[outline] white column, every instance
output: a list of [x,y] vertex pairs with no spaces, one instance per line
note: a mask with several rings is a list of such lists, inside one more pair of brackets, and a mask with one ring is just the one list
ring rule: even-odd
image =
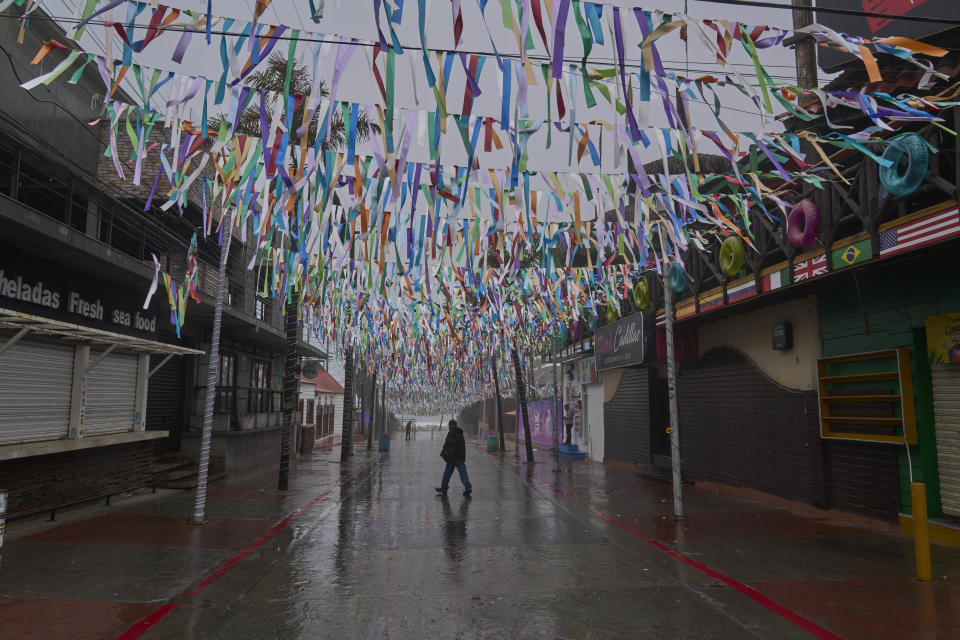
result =
[[75,345],[72,389],[68,435],[69,439],[78,439],[82,436],[85,417],[86,393],[86,377],[89,359],[90,349],[89,345],[85,343]]
[[147,353],[140,353],[139,357],[135,401],[135,421],[132,429],[137,432],[145,431],[145,424],[150,366],[150,355]]

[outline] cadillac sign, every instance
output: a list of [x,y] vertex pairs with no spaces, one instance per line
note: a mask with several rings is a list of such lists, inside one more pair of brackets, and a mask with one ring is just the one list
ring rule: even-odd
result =
[[653,352],[652,337],[652,319],[648,314],[638,313],[617,322],[598,328],[596,334],[595,350],[597,371],[623,367],[645,363],[650,360]]

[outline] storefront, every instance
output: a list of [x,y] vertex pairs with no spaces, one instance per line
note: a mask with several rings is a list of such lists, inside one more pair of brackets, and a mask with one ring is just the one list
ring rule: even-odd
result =
[[[593,339],[588,339],[579,344],[574,354],[575,358],[564,361],[562,379],[562,413],[564,417],[562,424],[562,442],[566,442],[566,427],[570,424],[570,445],[594,460],[603,460],[603,441],[602,394],[598,395],[596,390],[600,388],[600,378],[595,365],[595,357],[591,355],[583,356],[584,353],[591,353],[593,348]],[[598,404],[599,411],[590,412],[591,402]]]
[[[120,482],[128,485],[147,482],[151,441],[167,437],[167,430],[147,430],[151,378],[174,358],[199,352],[168,340],[163,330],[166,320],[165,301],[157,295],[148,309],[142,309],[145,291],[139,293],[79,273],[8,246],[0,246],[0,392],[4,399],[0,404],[0,484],[10,492],[10,513],[15,514],[101,494]],[[101,448],[116,449],[118,471],[101,459]],[[32,473],[24,475],[25,467],[32,467]]]
[[[649,364],[653,358],[653,320],[651,314],[637,313],[619,321],[598,328],[595,337],[595,368],[603,377],[603,418],[602,455],[605,462],[615,461],[635,465],[650,465],[656,436],[653,432],[661,423],[659,413],[662,403],[658,402],[655,371]],[[592,394],[588,389],[587,413],[591,413],[590,396],[597,397],[599,389],[595,389]]]
[[928,358],[931,368],[936,450],[942,512],[945,517],[960,518],[960,312],[926,318]]

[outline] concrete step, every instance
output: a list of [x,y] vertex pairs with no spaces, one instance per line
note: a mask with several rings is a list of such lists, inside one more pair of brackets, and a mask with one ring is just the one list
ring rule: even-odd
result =
[[[178,479],[165,482],[160,484],[161,487],[172,489],[179,489],[183,490],[196,488],[199,482],[198,472],[195,472],[187,476]],[[226,477],[226,473],[222,471],[214,473],[211,470],[208,474],[208,484],[222,479]]]
[[[156,463],[153,468],[153,480],[159,487],[178,489],[196,487],[199,470],[199,464],[189,459],[178,458]],[[208,472],[208,482],[225,477],[225,463],[222,457],[211,457]]]

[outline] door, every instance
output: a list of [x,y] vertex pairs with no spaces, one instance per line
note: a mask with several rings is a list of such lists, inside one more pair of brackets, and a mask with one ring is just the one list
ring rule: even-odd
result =
[[[135,354],[111,352],[88,374],[86,412],[83,430],[83,435],[87,436],[134,430],[135,402],[138,366],[138,356]],[[91,349],[90,362],[96,362],[103,350]]]
[[[0,355],[0,443],[7,443],[63,438],[68,435],[73,373],[74,350],[72,346],[24,339],[16,343]],[[0,342],[5,341],[8,336],[2,336]]]
[[593,460],[602,462],[604,458],[604,418],[603,403],[604,399],[602,382],[584,386],[584,396],[586,400],[584,411],[586,418],[586,445],[587,455]]
[[651,394],[650,409],[651,413],[650,426],[651,455],[668,457],[671,455],[667,428],[670,424],[669,407],[668,380],[658,377],[653,377],[651,384]]
[[946,515],[960,518],[960,365],[954,364],[931,366],[934,403],[934,413],[935,435],[940,482],[942,511]]

